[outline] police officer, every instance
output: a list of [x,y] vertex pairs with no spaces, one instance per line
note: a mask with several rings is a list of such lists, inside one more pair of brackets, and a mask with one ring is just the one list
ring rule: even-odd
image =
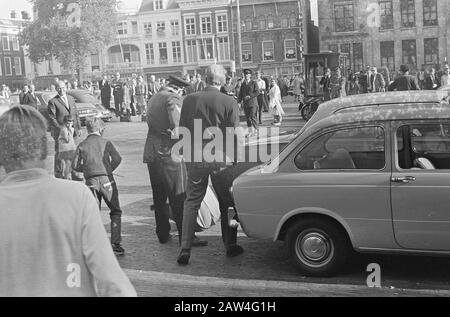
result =
[[[172,213],[172,218],[175,222],[178,230],[180,242],[181,238],[183,214],[183,209],[185,197],[186,168],[184,163],[180,160],[176,161],[172,158],[171,149],[175,141],[172,140],[172,135],[179,124],[181,109],[183,101],[182,97],[184,90],[189,84],[181,78],[170,76],[168,84],[164,87],[149,100],[147,108],[147,122],[149,129],[144,152],[144,163],[147,163],[152,188],[155,213],[156,227],[156,233],[161,244],[167,243],[171,237],[170,233],[171,227],[169,221],[171,209]],[[207,242],[194,237],[193,246],[206,246]],[[169,200],[170,210],[166,201]]]
[[241,86],[238,98],[238,103],[241,103],[243,106],[247,120],[247,125],[250,131],[250,136],[254,136],[257,132],[257,121],[258,101],[257,97],[259,96],[260,92],[258,85],[252,78],[253,71],[246,69],[244,71],[245,78]]

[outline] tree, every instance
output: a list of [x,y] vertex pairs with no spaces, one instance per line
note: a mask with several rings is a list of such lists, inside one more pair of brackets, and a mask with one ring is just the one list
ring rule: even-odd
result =
[[38,13],[37,19],[24,29],[21,35],[22,44],[28,46],[28,56],[32,62],[38,63],[55,58],[65,68],[77,73],[81,83],[81,71],[84,67],[89,56],[96,53],[110,43],[116,38],[117,14],[117,0],[30,0]]

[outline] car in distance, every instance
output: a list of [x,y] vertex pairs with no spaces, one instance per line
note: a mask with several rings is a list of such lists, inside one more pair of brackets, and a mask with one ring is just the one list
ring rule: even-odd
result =
[[321,105],[316,113],[290,144],[281,151],[278,157],[265,165],[253,168],[236,179],[233,185],[232,192],[243,230],[250,237],[285,241],[293,260],[303,274],[310,276],[331,276],[337,274],[353,251],[373,253],[377,252],[398,254],[443,255],[450,256],[450,196],[447,191],[450,180],[450,109],[447,91],[420,91],[416,92],[396,92],[360,95],[336,99]]
[[74,98],[77,105],[79,104],[86,105],[91,105],[96,108],[97,113],[97,117],[102,119],[104,121],[110,121],[113,117],[113,113],[101,105],[100,101],[88,90],[78,89],[80,90],[70,90],[66,93]]

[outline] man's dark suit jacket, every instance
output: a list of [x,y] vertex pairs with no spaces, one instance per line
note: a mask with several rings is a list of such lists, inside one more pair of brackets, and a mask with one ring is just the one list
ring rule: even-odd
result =
[[101,98],[104,99],[102,98],[109,99],[107,98],[111,99],[111,86],[109,82],[110,81],[106,81],[104,85],[103,82],[103,80],[100,80],[99,83],[99,88],[101,92]]
[[58,139],[61,129],[64,124],[64,117],[67,115],[71,115],[74,121],[75,136],[77,135],[79,130],[81,129],[81,125],[79,117],[77,113],[74,99],[71,96],[67,95],[69,106],[67,107],[61,97],[58,95],[50,100],[48,104],[48,113],[51,130],[52,137],[56,140]]
[[[431,75],[427,75],[425,79],[424,85],[424,89],[427,90],[434,90],[438,88],[438,82],[435,74],[433,77]],[[436,85],[436,87],[433,86]]]
[[[195,158],[194,155],[197,144],[208,144],[212,140],[195,140],[193,136],[198,135],[203,136],[204,131],[208,128],[213,127],[219,128],[222,132],[224,138],[223,142],[223,153],[226,153],[226,136],[235,138],[233,129],[233,135],[227,135],[227,128],[235,128],[240,127],[239,108],[237,102],[233,97],[224,94],[214,87],[208,86],[201,92],[189,95],[184,99],[180,119],[180,126],[189,129],[191,136],[191,156],[184,158],[189,162],[193,162]],[[201,133],[196,132],[194,135],[195,120],[200,120],[202,123],[202,129]],[[234,158],[237,153],[230,153],[230,158]],[[183,155],[187,155],[186,150]]]
[[420,90],[418,83],[417,78],[411,75],[400,75],[389,87],[389,91],[403,91],[416,90]]
[[28,94],[24,94],[21,100],[21,104],[24,105],[28,105],[33,107],[37,109],[37,97],[30,92],[26,93]]
[[[245,108],[258,107],[258,102],[257,98],[260,93],[258,85],[255,81],[251,80],[248,84],[245,80],[242,83],[239,94],[238,101],[238,102],[242,104]],[[245,100],[248,95],[250,98],[249,100]]]

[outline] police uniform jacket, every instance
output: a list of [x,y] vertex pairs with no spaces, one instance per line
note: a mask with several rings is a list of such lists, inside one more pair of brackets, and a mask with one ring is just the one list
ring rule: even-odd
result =
[[[258,85],[255,81],[251,80],[248,84],[245,80],[242,83],[239,94],[239,98],[238,99],[239,103],[242,103],[244,107],[249,108],[255,107],[256,109],[258,106],[258,102],[257,98],[260,93]],[[249,101],[245,99],[246,95],[250,97]]]
[[147,110],[147,123],[149,128],[144,152],[144,163],[150,164],[155,162],[155,161],[160,155],[161,148],[165,146],[170,147],[171,140],[170,131],[179,125],[179,119],[182,103],[182,97],[166,88],[164,88],[152,97],[148,103]]

